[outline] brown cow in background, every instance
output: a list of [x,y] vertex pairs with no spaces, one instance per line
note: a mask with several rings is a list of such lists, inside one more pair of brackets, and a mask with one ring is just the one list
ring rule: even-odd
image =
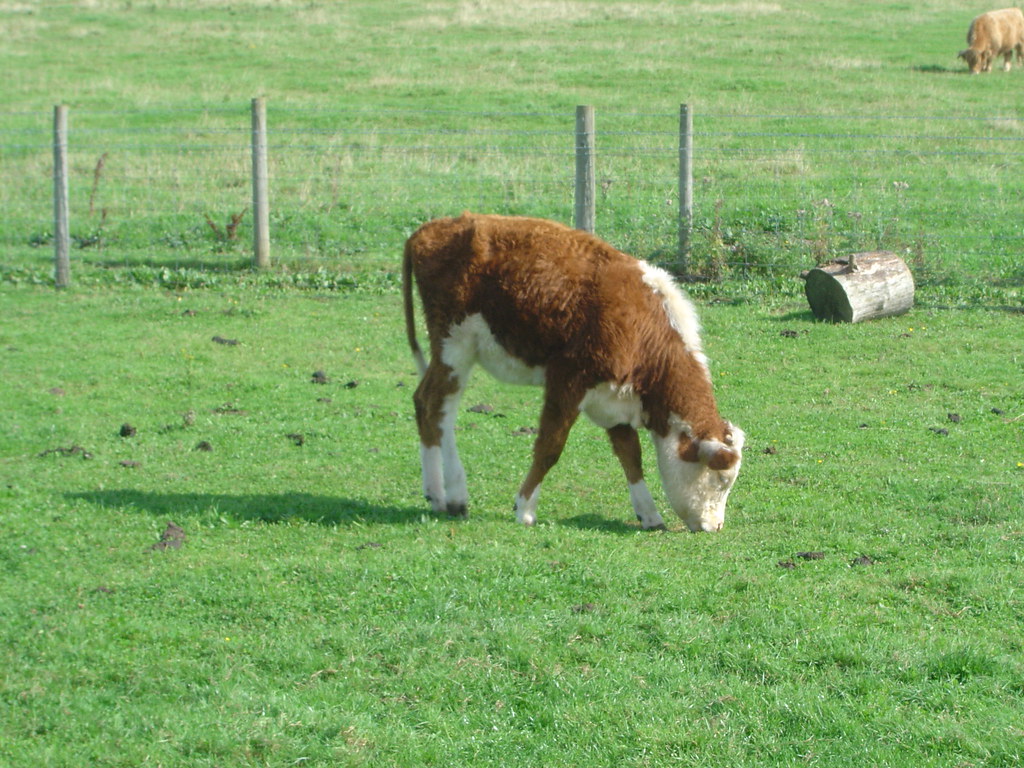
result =
[[989,12],[977,16],[970,25],[967,37],[968,48],[960,52],[958,56],[966,61],[972,74],[990,71],[994,59],[1001,55],[1004,56],[1003,71],[1010,71],[1013,52],[1016,51],[1019,63],[1024,57],[1024,15],[1019,8],[1008,8]]

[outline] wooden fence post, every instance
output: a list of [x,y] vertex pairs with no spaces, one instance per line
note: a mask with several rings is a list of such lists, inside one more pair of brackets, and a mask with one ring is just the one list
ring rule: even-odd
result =
[[269,268],[270,263],[269,208],[266,121],[266,106],[264,98],[252,98],[252,164],[254,240],[253,267],[257,269]]
[[594,111],[593,106],[576,106],[576,162],[574,227],[593,234],[595,230],[595,170],[594,166],[595,146],[594,132],[595,128]]
[[679,163],[679,220],[678,229],[679,251],[678,273],[684,275],[688,273],[690,255],[693,211],[692,140],[692,116],[688,104],[681,104],[680,108]]
[[62,289],[68,287],[70,283],[69,251],[70,247],[69,221],[67,137],[67,106],[57,105],[54,110],[53,148],[54,166],[53,172],[54,190],[54,222],[55,288]]

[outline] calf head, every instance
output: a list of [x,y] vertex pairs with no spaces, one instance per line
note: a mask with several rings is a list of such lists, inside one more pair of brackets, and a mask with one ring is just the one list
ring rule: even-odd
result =
[[977,74],[987,69],[987,56],[985,52],[976,50],[972,48],[968,48],[959,52],[958,57],[964,59],[968,66],[969,70],[972,74]]
[[676,514],[685,522],[691,531],[718,531],[723,527],[726,502],[739,472],[745,435],[740,429],[726,422],[724,442],[716,439],[699,439],[691,436],[685,423],[673,425],[665,437],[654,435],[657,452],[659,470],[666,495]]

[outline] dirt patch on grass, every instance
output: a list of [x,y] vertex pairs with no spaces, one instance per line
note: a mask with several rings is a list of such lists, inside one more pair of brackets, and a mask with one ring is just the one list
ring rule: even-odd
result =
[[46,450],[37,455],[40,457],[45,457],[50,455],[71,456],[78,455],[87,460],[93,458],[92,453],[81,446],[76,444],[65,447],[59,447]]
[[180,526],[170,521],[162,534],[159,541],[151,546],[150,549],[156,551],[162,551],[170,549],[179,549],[184,543],[187,537],[185,532]]

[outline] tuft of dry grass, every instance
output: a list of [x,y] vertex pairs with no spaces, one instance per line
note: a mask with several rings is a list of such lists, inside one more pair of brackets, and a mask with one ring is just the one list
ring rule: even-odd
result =
[[452,7],[452,3],[438,2],[426,4],[426,15],[410,20],[409,24],[423,28],[468,27],[534,28],[538,25],[565,25],[597,20],[606,21],[667,21],[681,16],[681,8],[669,3],[644,3],[636,2],[604,3],[584,2],[580,0],[526,0],[516,3],[509,3],[502,0],[462,0]]
[[751,2],[705,3],[698,2],[691,5],[688,10],[694,12],[712,14],[736,15],[745,17],[781,13],[783,9],[780,3]]

